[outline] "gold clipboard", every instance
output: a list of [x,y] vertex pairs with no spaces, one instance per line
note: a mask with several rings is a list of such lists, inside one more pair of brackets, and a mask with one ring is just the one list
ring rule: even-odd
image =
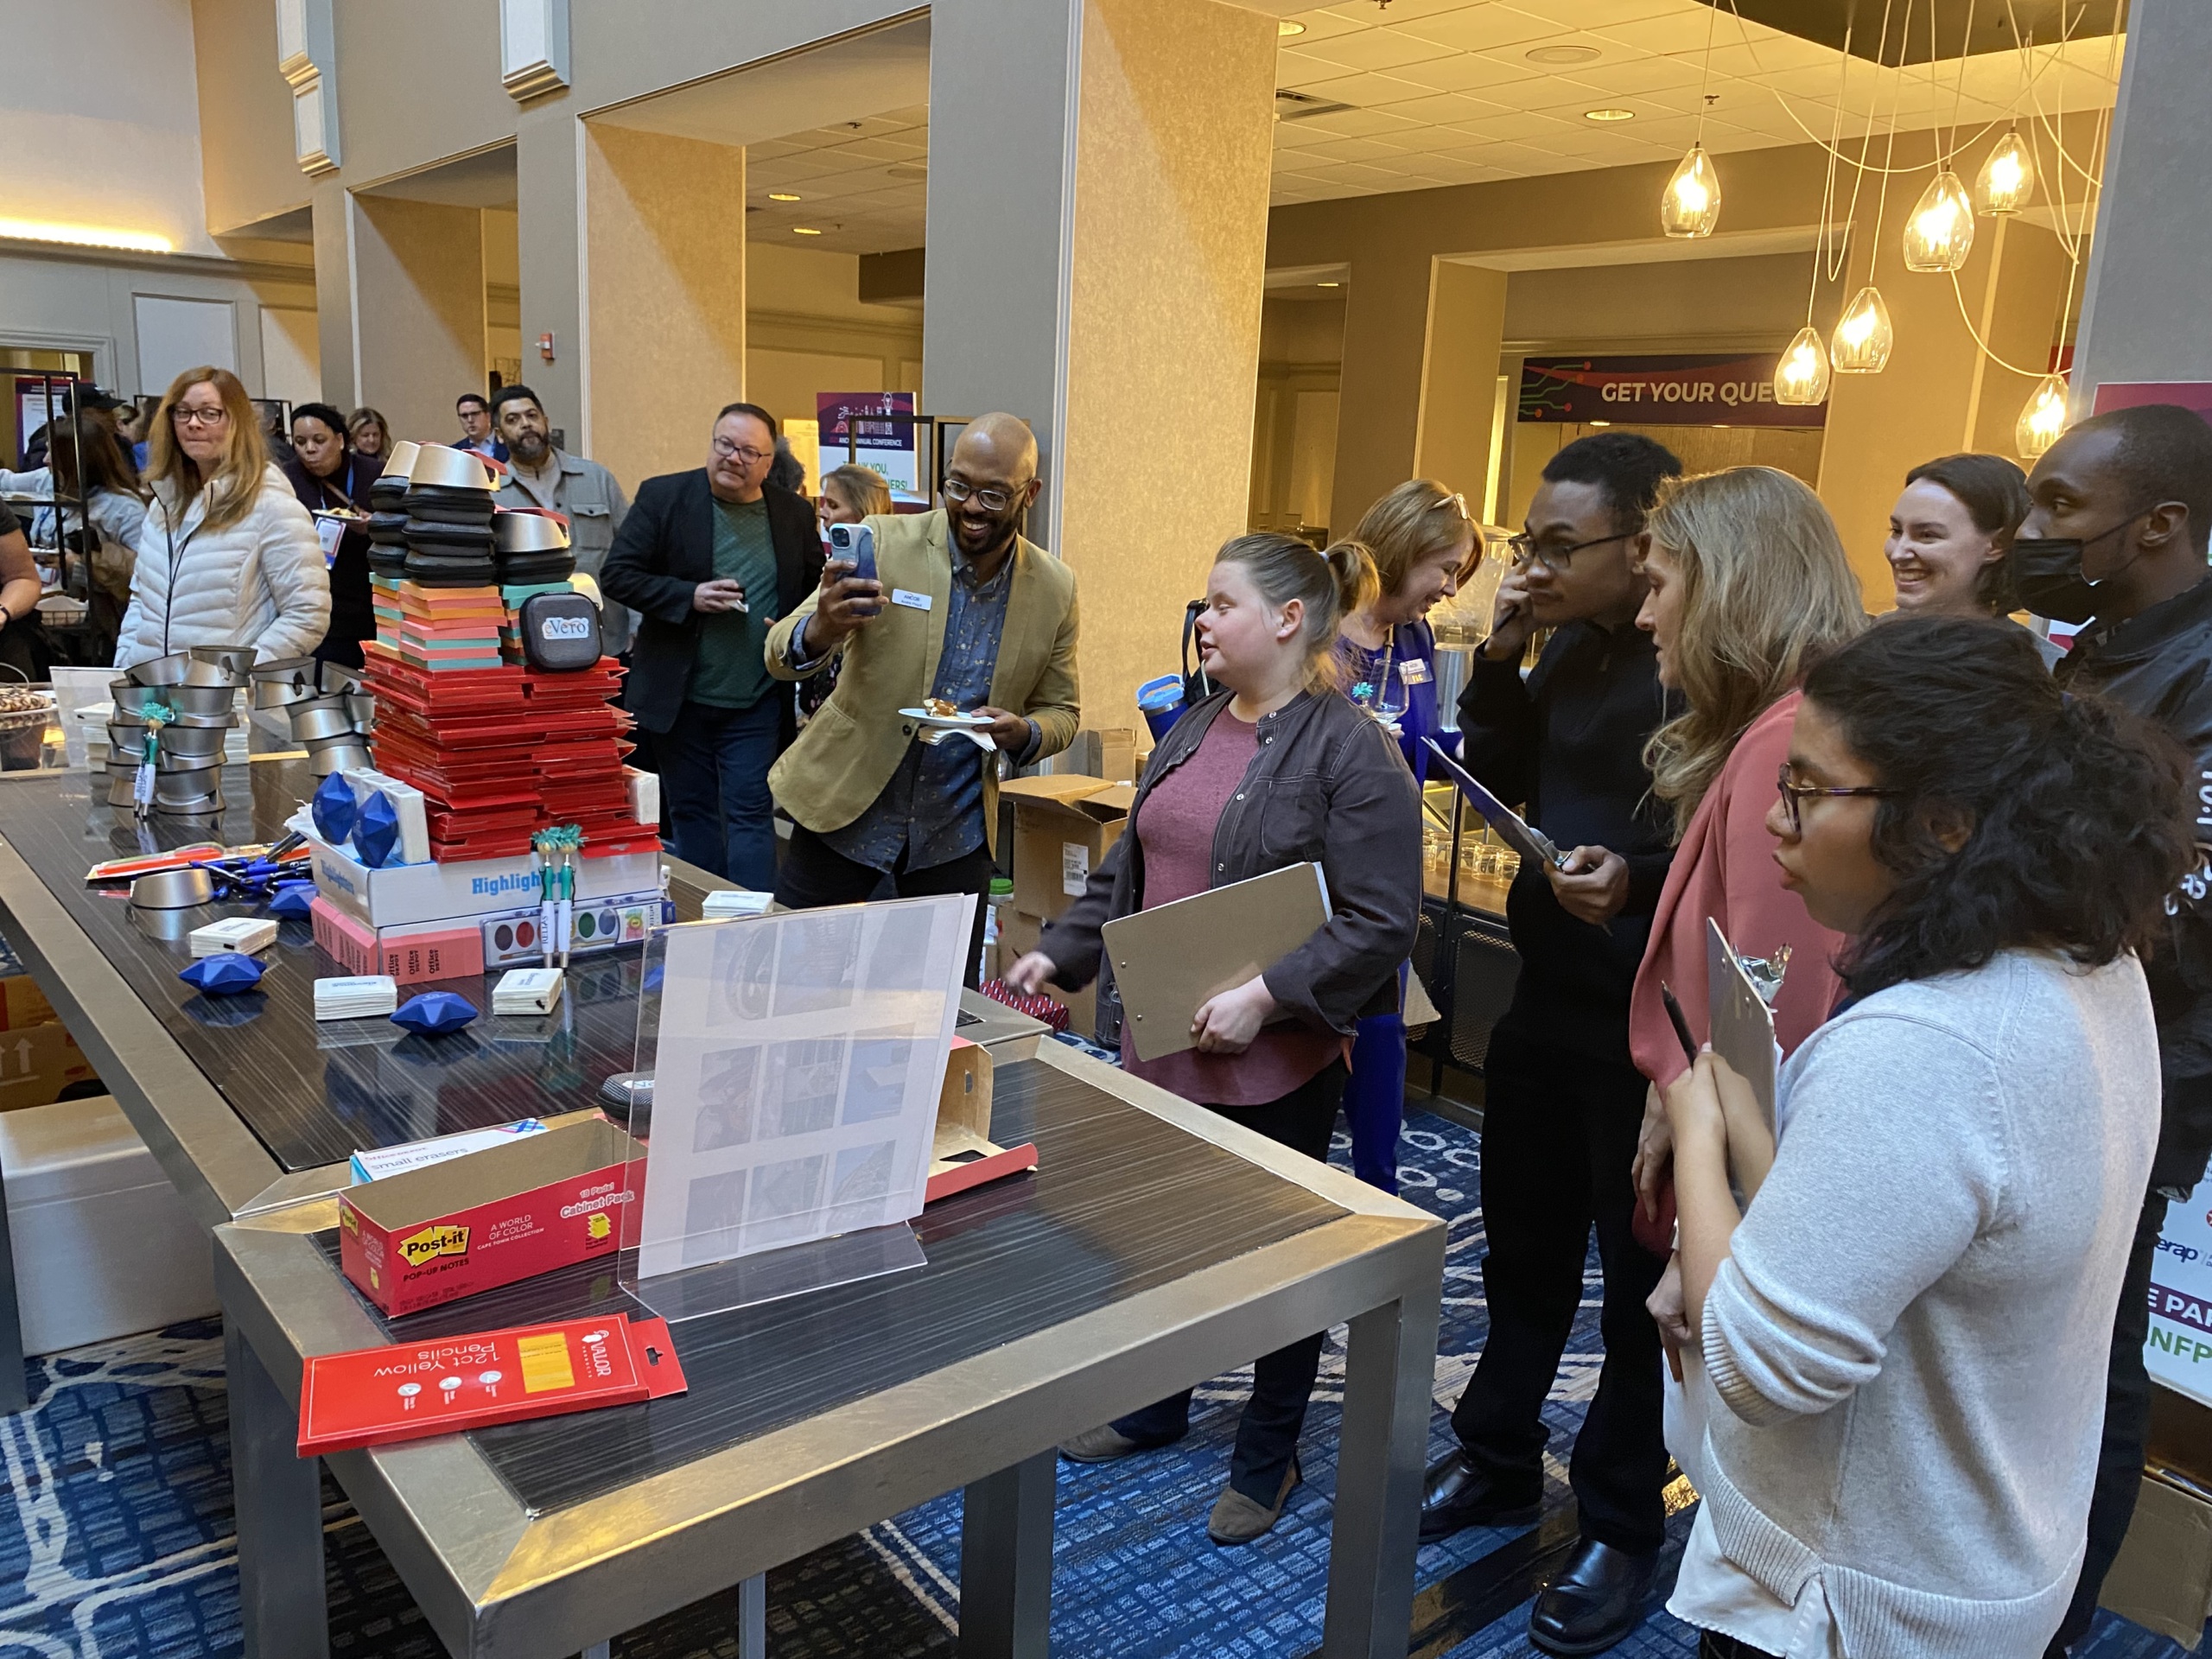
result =
[[1141,1060],[1153,1060],[1192,1048],[1191,1017],[1211,996],[1245,982],[1297,949],[1331,918],[1326,885],[1319,863],[1300,863],[1106,922],[1101,932],[1125,1014],[1123,1037]]

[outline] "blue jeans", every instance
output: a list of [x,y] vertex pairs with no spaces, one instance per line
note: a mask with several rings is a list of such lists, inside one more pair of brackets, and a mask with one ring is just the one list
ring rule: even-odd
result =
[[772,691],[748,709],[731,709],[686,701],[670,730],[656,737],[655,747],[676,856],[751,890],[772,891],[776,880],[776,841],[767,774],[778,753],[781,699]]

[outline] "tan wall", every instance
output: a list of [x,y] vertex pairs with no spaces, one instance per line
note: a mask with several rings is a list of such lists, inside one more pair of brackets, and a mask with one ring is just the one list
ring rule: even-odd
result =
[[[1834,518],[1872,611],[1891,609],[1895,594],[1882,550],[1889,512],[1906,473],[1915,464],[1983,442],[1999,454],[2012,454],[2010,426],[2031,383],[1983,368],[1960,302],[1978,327],[1986,310],[2013,350],[2046,360],[2057,318],[2065,263],[2050,257],[2049,236],[2032,226],[2007,226],[2001,239],[1992,220],[1978,219],[1975,242],[1955,291],[1948,276],[1907,271],[1903,264],[1901,233],[1904,219],[1929,175],[1910,175],[1889,203],[1879,240],[1869,233],[1875,278],[1891,316],[1897,343],[1885,371],[1875,375],[1836,375],[1832,388],[1819,489]],[[1930,155],[1929,134],[1900,134],[1896,164],[1923,163]],[[1980,148],[1962,153],[1955,166],[1971,181],[1984,153]],[[1852,289],[1866,281],[1869,258],[1862,248],[1853,263]]]
[[[1508,284],[1506,272],[1436,260],[1432,268],[1420,409],[1412,474],[1440,482],[1478,502],[1486,481],[1497,391],[1496,368],[1502,349]],[[1347,526],[1355,523],[1364,505],[1348,500],[1344,516]]]
[[745,395],[746,251],[743,213],[711,211],[712,205],[744,201],[745,162],[743,149],[587,123],[585,192],[591,454],[632,490],[645,477],[702,465],[715,410]]
[[291,97],[278,69],[275,5],[226,0],[193,0],[191,10],[201,141],[201,162],[207,226],[216,234],[307,205],[312,185],[295,160]]
[[[1265,258],[1275,29],[1264,16],[1193,0],[1095,0],[1084,9],[1063,443],[1062,518],[1057,548],[1082,583],[1081,667],[1087,725],[1135,725],[1135,687],[1173,663],[1183,601],[1197,593],[1217,546],[1245,528]],[[1173,434],[1171,444],[1142,442],[1142,435]],[[1149,470],[1150,487],[1132,487]]]
[[448,442],[459,430],[453,402],[466,390],[485,391],[486,308],[480,210],[380,197],[353,197],[355,327],[359,333],[360,377],[358,400],[381,409],[396,436]]
[[921,307],[869,303],[858,298],[859,256],[753,242],[747,245],[746,378],[749,397],[783,419],[814,420],[817,392],[887,390],[918,391],[923,345]]

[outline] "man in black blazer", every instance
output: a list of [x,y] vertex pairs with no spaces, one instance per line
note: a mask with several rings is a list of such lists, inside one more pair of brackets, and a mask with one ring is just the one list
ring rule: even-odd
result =
[[625,701],[654,741],[676,855],[751,889],[772,891],[777,870],[768,769],[796,734],[794,689],[769,677],[765,665],[766,630],[817,588],[824,559],[814,512],[804,497],[766,483],[779,434],[773,416],[756,405],[737,402],[719,411],[705,467],[645,480],[606,558],[600,578],[604,597],[640,613]]

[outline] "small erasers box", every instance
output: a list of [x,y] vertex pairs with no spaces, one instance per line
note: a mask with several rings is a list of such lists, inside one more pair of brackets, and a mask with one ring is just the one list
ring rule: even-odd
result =
[[504,975],[494,987],[493,995],[493,1012],[496,1014],[543,1015],[550,1013],[560,1001],[565,979],[561,969],[539,967],[512,969]]
[[391,1015],[397,1007],[397,981],[388,975],[316,978],[315,984],[315,1016],[318,1020],[353,1019]]
[[194,929],[188,936],[191,955],[197,959],[232,950],[248,955],[265,949],[275,941],[278,931],[276,921],[257,917],[240,916],[229,918]]
[[310,1357],[304,1361],[297,1448],[302,1458],[503,1423],[654,1399],[684,1391],[687,1386],[664,1321],[612,1315],[554,1325],[518,1327]]

